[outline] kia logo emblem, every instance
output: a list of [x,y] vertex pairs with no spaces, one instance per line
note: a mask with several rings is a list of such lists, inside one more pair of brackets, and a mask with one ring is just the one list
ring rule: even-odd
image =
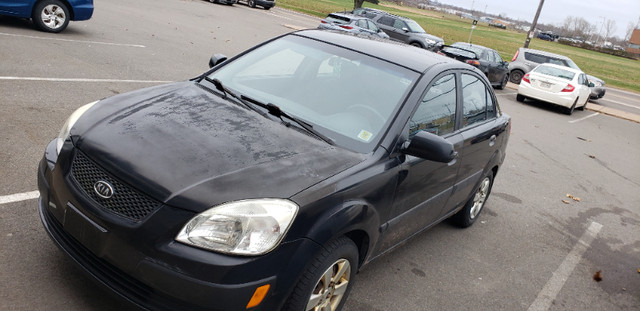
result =
[[114,194],[114,190],[112,186],[108,183],[104,181],[99,181],[94,184],[94,190],[97,195],[102,198],[107,199],[111,198]]

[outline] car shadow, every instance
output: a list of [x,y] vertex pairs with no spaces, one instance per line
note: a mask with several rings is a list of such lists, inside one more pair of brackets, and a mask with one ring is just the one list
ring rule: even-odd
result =
[[[566,112],[568,108],[550,103],[533,99],[527,98],[522,104],[523,104],[543,110],[544,110],[561,114],[566,114]],[[574,113],[581,110],[575,108]]]
[[5,27],[18,29],[19,28],[29,28],[33,30],[35,30],[35,26],[34,25],[29,19],[14,17],[4,16],[0,16],[0,26],[4,26]]

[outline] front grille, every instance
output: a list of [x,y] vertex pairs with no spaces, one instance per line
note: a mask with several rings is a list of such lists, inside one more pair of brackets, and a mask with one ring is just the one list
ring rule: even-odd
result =
[[[123,183],[106,172],[81,152],[77,151],[72,164],[72,176],[77,185],[92,199],[103,208],[123,217],[137,221],[142,219],[158,208],[162,203],[151,198]],[[106,199],[99,196],[94,189],[94,185],[99,181],[103,181],[109,183],[113,188],[113,194],[110,198]]]

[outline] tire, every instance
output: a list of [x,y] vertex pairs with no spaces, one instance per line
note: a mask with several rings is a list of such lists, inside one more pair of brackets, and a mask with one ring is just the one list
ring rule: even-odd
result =
[[38,3],[34,9],[32,19],[37,28],[45,32],[58,33],[64,30],[67,26],[69,22],[70,16],[69,10],[65,4],[57,0],[45,0]]
[[516,96],[516,100],[519,102],[524,102],[526,98],[526,97],[520,94],[517,94]]
[[500,85],[496,87],[498,88],[496,89],[503,90],[505,88],[509,80],[509,75],[507,72],[503,78]]
[[493,182],[493,172],[489,171],[476,188],[475,192],[469,200],[461,210],[452,216],[451,220],[457,227],[466,228],[472,225],[478,218],[490,194]]
[[248,0],[247,2],[248,6],[252,7],[250,8],[254,8],[256,7],[256,3],[255,0]]
[[424,48],[423,47],[420,43],[416,42],[411,42],[410,45],[420,48]]
[[[306,270],[300,278],[285,306],[284,310],[290,311],[311,310],[336,311],[341,310],[351,289],[357,268],[358,262],[358,250],[355,244],[349,239],[345,237],[341,237],[328,242],[321,252],[307,266]],[[310,305],[315,307],[308,309]]]
[[271,7],[264,7],[265,10],[270,10]]
[[510,80],[511,82],[516,84],[520,84],[521,81],[523,76],[524,76],[524,72],[520,70],[516,69],[510,72]]
[[566,108],[565,113],[568,115],[572,115],[572,113],[573,113],[575,109],[579,98],[576,98],[576,99],[570,108]]

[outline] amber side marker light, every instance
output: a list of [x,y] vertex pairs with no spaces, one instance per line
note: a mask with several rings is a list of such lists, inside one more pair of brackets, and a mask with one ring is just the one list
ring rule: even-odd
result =
[[265,297],[270,288],[270,287],[271,286],[268,284],[261,286],[256,289],[251,299],[248,304],[247,303],[246,309],[252,308],[259,305]]

